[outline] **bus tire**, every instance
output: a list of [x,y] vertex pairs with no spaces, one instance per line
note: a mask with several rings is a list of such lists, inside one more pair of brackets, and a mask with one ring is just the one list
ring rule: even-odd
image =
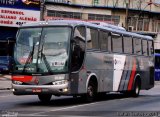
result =
[[137,78],[134,84],[133,89],[131,92],[131,96],[134,97],[138,97],[139,95],[141,86],[139,78],[138,80]]
[[46,103],[50,101],[52,96],[51,94],[39,94],[38,97],[41,102]]
[[91,81],[90,81],[87,88],[86,101],[89,102],[93,102],[96,96],[97,92],[97,84]]

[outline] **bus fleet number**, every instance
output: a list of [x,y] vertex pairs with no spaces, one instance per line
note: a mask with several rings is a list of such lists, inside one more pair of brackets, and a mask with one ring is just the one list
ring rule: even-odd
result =
[[16,22],[17,25],[21,25],[27,23],[25,22]]

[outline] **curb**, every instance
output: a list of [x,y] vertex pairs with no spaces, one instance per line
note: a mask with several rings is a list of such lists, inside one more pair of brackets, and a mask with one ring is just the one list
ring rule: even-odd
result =
[[1,90],[0,88],[0,94],[5,94],[12,93],[12,90],[10,89],[5,89]]
[[1,88],[0,91],[9,90],[13,89],[11,88]]
[[155,85],[160,85],[160,81],[155,81]]
[[0,81],[2,79],[11,80],[11,75],[4,75],[0,74]]
[[11,81],[11,80],[4,78],[0,78],[0,91],[3,90],[10,90],[12,88]]

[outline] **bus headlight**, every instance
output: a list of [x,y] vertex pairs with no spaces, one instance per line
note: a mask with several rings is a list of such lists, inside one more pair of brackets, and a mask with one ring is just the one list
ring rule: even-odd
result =
[[23,82],[19,81],[12,81],[13,84],[22,85]]
[[15,89],[12,89],[12,92],[15,92]]
[[65,88],[61,91],[65,92],[68,92],[68,88]]
[[58,85],[67,84],[69,82],[66,80],[60,80],[62,81],[57,81],[51,83],[54,85]]

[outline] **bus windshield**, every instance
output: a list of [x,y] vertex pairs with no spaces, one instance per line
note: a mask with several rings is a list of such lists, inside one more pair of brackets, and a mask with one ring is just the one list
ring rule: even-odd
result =
[[17,36],[17,40],[14,53],[14,57],[15,63],[14,67],[13,72],[25,74],[44,74],[49,73],[54,74],[52,73],[66,72],[68,71],[69,45],[69,41],[71,34],[71,28],[69,27],[41,27],[35,28],[31,27],[33,28],[24,28],[20,29],[18,34]]

